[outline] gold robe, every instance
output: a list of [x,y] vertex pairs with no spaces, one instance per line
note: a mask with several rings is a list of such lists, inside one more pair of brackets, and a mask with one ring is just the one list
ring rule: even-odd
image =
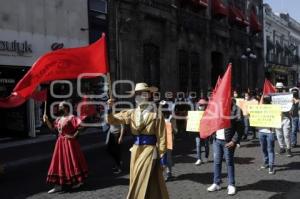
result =
[[115,114],[108,114],[108,124],[126,124],[130,125],[132,135],[155,135],[157,139],[157,145],[133,145],[131,149],[130,177],[129,193],[128,191],[127,199],[168,199],[169,197],[165,182],[163,177],[162,168],[159,161],[160,157],[167,151],[166,142],[166,137],[165,120],[161,114],[153,110],[145,110],[138,107],[135,109],[131,109]]

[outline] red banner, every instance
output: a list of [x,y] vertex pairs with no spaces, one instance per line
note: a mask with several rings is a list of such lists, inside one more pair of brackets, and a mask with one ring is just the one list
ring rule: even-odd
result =
[[232,67],[230,63],[226,72],[223,78],[217,83],[215,92],[213,94],[203,115],[203,117],[200,122],[200,137],[204,139],[205,139],[211,135],[215,132],[220,129],[227,128],[229,128],[231,124],[230,118],[231,112],[231,83]]
[[[101,39],[94,43],[90,45],[85,47],[62,49],[45,54],[36,61],[31,68],[25,75],[18,83],[14,89],[12,95],[5,99],[0,99],[0,108],[7,108],[14,107],[21,104],[29,98],[34,92],[37,87],[42,83],[55,80],[74,79],[78,78],[78,76],[84,73],[100,73],[104,74],[108,72],[107,48],[105,35],[103,35]],[[20,101],[16,101],[18,98]]]

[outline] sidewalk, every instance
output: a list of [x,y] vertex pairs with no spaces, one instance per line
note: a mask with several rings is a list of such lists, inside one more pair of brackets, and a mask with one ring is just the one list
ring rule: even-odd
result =
[[[7,141],[6,143],[0,144],[0,162],[4,166],[6,173],[17,168],[24,165],[39,162],[45,160],[50,159],[52,155],[57,137],[55,134],[43,134],[34,138],[29,138],[21,140]],[[83,151],[84,151],[99,147],[103,147],[105,145],[106,133],[102,132],[100,128],[88,128],[82,132],[79,136],[79,141],[81,145]]]

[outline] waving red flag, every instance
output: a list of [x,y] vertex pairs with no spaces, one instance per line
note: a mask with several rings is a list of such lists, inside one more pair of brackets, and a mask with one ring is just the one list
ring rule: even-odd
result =
[[[90,45],[85,47],[62,49],[50,52],[41,57],[35,62],[31,68],[19,82],[16,86],[13,91],[13,95],[5,99],[0,99],[0,107],[5,108],[15,107],[15,105],[20,103],[10,103],[13,101],[9,98],[14,98],[14,100],[24,98],[25,101],[32,95],[39,84],[55,80],[72,79],[76,79],[80,75],[84,73],[100,73],[104,74],[108,72],[108,68],[107,51],[105,35],[103,35],[101,39]],[[18,95],[18,98],[14,97]]]
[[225,128],[229,128],[231,124],[230,118],[231,114],[231,85],[232,67],[231,63],[230,63],[224,76],[220,81],[218,86],[216,86],[216,89],[212,96],[204,113],[203,117],[200,122],[200,137],[204,139],[208,137],[218,130],[221,129]]
[[271,93],[276,93],[276,89],[275,86],[273,86],[271,82],[269,80],[265,79],[263,91],[264,96],[265,95],[269,95]]
[[276,93],[276,89],[273,85],[269,80],[265,79],[263,91],[263,94],[260,101],[260,103],[261,105],[263,101],[263,97],[268,95],[272,93]]

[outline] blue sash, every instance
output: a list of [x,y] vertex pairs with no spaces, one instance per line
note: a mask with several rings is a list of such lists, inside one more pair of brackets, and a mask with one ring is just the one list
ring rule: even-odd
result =
[[136,135],[138,136],[134,136],[134,144],[137,145],[156,145],[157,139],[155,135]]

